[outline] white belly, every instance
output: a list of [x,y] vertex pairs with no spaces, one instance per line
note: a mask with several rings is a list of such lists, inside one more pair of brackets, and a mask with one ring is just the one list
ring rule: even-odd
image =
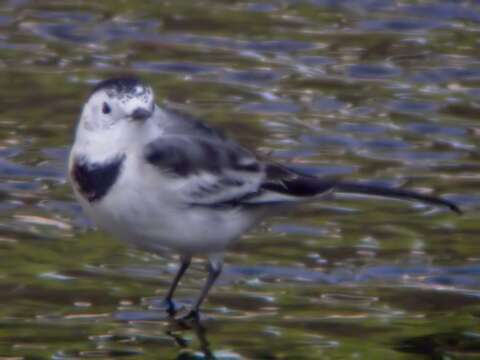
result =
[[175,193],[161,190],[162,184],[149,182],[147,174],[138,174],[129,173],[135,175],[136,179],[129,178],[123,173],[106,196],[98,202],[90,203],[77,194],[85,211],[100,228],[110,233],[115,237],[137,247],[152,251],[163,251],[167,249],[186,254],[204,254],[221,252],[258,222],[259,216],[251,211],[247,212],[240,208],[215,208],[196,206],[179,203]]

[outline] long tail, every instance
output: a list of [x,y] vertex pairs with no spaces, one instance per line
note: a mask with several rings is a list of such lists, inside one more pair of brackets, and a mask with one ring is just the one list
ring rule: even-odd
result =
[[385,187],[381,186],[351,182],[343,182],[341,181],[334,184],[335,191],[340,192],[356,194],[362,194],[380,196],[401,199],[422,201],[421,202],[448,207],[449,209],[458,214],[462,214],[462,210],[454,203],[448,200],[438,197],[418,193],[414,191],[408,190]]

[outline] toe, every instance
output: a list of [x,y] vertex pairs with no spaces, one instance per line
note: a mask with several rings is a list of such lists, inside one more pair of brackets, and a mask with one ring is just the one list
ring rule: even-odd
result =
[[169,299],[164,299],[161,304],[160,309],[162,309],[169,314],[169,315],[173,317],[176,313],[177,312],[177,308],[173,300]]
[[200,314],[198,310],[191,309],[186,315],[182,316],[179,320],[184,321],[195,322],[199,322],[200,318]]

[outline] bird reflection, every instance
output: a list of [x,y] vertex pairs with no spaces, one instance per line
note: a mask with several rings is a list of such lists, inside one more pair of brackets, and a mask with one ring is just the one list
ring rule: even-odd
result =
[[[189,330],[193,331],[194,334],[197,339],[200,346],[200,350],[203,354],[205,359],[211,360],[215,360],[216,358],[214,354],[210,348],[210,344],[207,337],[207,330],[199,321],[195,321],[174,320],[171,325],[169,330],[165,333],[174,340],[177,345],[184,349],[188,348],[188,341],[181,335],[181,331]],[[195,359],[199,357],[191,353],[187,353],[183,352],[178,355],[177,359],[182,360]]]

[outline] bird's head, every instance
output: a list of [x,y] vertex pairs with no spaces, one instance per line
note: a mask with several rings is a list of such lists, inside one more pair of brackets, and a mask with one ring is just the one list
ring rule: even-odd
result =
[[84,106],[82,111],[81,122],[84,127],[89,130],[105,130],[122,124],[133,123],[141,123],[151,117],[155,109],[154,94],[152,88],[142,83],[139,79],[127,77],[123,78],[114,78],[103,81],[96,85]]

